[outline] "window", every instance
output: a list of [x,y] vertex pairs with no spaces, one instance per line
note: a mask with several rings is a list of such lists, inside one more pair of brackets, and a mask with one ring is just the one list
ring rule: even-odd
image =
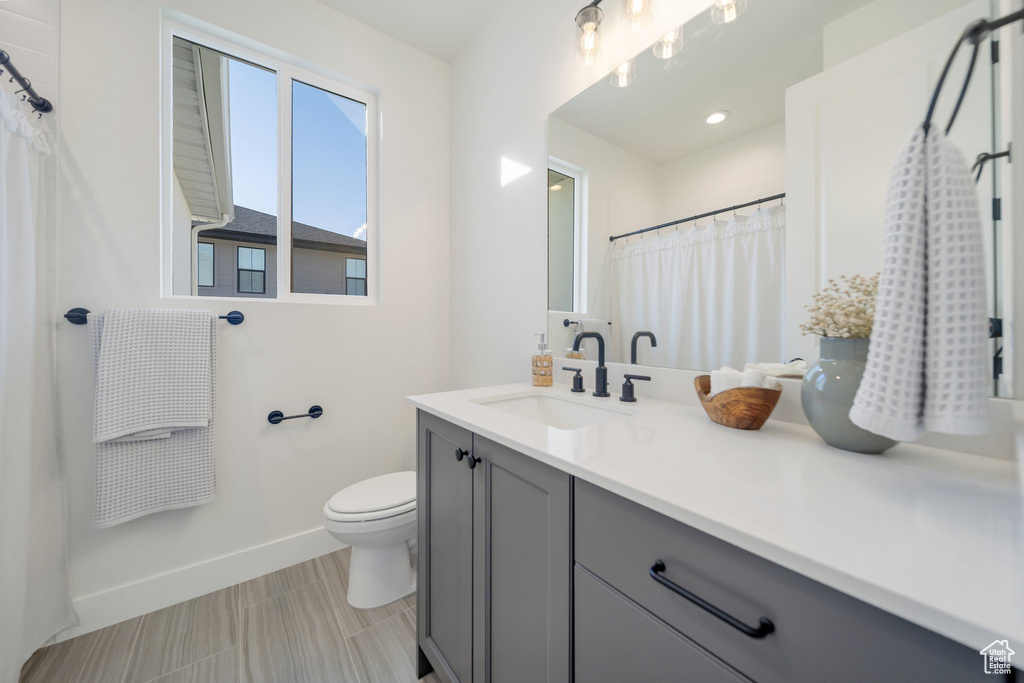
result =
[[200,287],[213,287],[215,284],[215,266],[214,251],[215,247],[213,243],[203,243],[201,242],[197,244],[197,285]]
[[238,247],[237,252],[238,261],[237,272],[238,293],[265,294],[266,251],[260,248]]
[[[165,34],[165,119],[165,195],[163,292],[177,296],[232,296],[240,294],[295,301],[331,300],[357,304],[376,304],[376,169],[378,146],[376,95],[296,65],[297,60],[267,56],[167,20]],[[226,276],[218,287],[213,270],[214,243],[238,250],[235,292]]]
[[585,226],[582,198],[585,175],[582,170],[564,163],[550,160],[548,175],[548,308],[553,311],[574,312],[585,312],[586,293]]
[[351,295],[365,296],[366,292],[366,259],[346,258],[346,294]]

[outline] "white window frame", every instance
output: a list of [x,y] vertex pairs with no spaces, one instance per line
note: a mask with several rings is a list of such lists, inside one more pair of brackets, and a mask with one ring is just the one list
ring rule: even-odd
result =
[[[278,185],[277,232],[277,298],[230,297],[203,296],[204,301],[212,298],[250,302],[309,303],[376,307],[381,299],[383,265],[380,258],[380,159],[382,118],[378,104],[379,93],[366,85],[322,67],[165,8],[161,18],[161,223],[160,227],[161,261],[161,298],[195,300],[199,296],[173,294],[173,214],[174,190],[172,109],[173,67],[173,38],[179,37],[269,69],[277,75]],[[367,280],[367,296],[292,293],[292,205],[292,80],[299,81],[366,104],[367,121]]]
[[588,205],[588,172],[584,169],[554,157],[548,157],[548,168],[574,179],[573,274],[573,310],[564,312],[587,314],[588,276],[588,223],[586,209]]

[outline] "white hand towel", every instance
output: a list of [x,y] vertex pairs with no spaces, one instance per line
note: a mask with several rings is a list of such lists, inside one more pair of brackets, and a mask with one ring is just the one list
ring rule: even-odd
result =
[[94,522],[99,528],[112,526],[153,512],[202,504],[213,499],[215,490],[214,411],[216,396],[216,317],[208,311],[191,311],[176,309],[112,309],[103,314],[89,314],[88,321],[95,359],[96,393],[94,436],[96,443],[96,484]]
[[890,179],[885,222],[882,271],[866,370],[850,413],[851,421],[868,431],[900,441],[917,440],[926,430],[967,435],[987,432],[987,398],[988,356],[985,346],[987,322],[984,250],[975,187],[963,157],[936,126],[925,137],[923,130],[915,131],[897,161]]
[[801,376],[805,375],[808,369],[808,364],[803,360],[799,359],[786,363],[747,363],[743,369],[746,370],[753,368],[760,370],[769,376],[774,377],[784,376],[788,375]]
[[765,380],[761,386],[766,389],[775,390],[781,390],[780,384],[777,378],[772,376],[767,376]]
[[748,368],[742,372],[740,387],[761,387],[764,383],[766,378],[766,374],[757,368]]
[[722,369],[712,371],[709,396],[713,396],[723,391],[740,387],[742,373],[730,367],[723,367]]

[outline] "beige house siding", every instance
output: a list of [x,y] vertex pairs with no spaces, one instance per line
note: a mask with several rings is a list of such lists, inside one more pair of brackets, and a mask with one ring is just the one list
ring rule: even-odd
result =
[[[198,242],[214,244],[214,287],[198,287],[198,296],[260,298],[275,298],[277,294],[277,250],[274,244],[261,244],[229,240],[204,238],[200,232]],[[345,258],[366,259],[365,253],[320,250],[295,247],[293,251],[293,291],[302,293],[345,294]],[[237,260],[237,248],[241,247],[266,249],[265,294],[238,293]]]
[[[204,239],[201,232],[198,239],[199,243],[209,243],[214,245],[214,287],[198,287],[198,296],[260,298],[275,298],[277,294],[277,263],[276,246],[271,244],[259,244],[217,239]],[[239,293],[237,286],[237,249],[239,247],[261,248],[266,250],[265,294]]]

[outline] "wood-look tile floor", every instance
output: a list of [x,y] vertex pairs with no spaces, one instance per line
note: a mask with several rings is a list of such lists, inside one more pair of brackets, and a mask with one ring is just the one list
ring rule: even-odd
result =
[[[416,626],[415,595],[373,610],[357,610],[348,605],[346,596],[350,547],[298,565],[38,650],[22,669],[21,683],[413,683],[415,679]],[[422,681],[436,683],[439,679],[432,674]]]

